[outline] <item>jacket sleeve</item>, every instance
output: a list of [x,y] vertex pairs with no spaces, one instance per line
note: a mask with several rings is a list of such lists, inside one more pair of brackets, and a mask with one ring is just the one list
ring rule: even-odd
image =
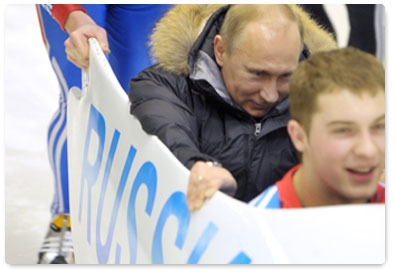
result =
[[145,131],[149,134],[156,135],[189,170],[195,162],[199,160],[206,161],[213,161],[215,159],[199,151],[199,128],[198,121],[193,110],[194,102],[191,93],[188,89],[188,84],[184,78],[162,70],[149,69],[144,71],[136,78],[130,82],[130,89],[129,96],[131,103],[131,114],[137,117]]
[[63,31],[65,31],[64,26],[66,21],[68,17],[71,12],[76,10],[80,10],[86,13],[86,10],[79,4],[42,4],[42,5],[47,12],[57,21]]

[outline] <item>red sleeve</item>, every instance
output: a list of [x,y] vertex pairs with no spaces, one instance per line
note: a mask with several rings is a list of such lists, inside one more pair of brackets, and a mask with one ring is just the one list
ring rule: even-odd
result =
[[76,10],[80,10],[86,13],[86,10],[81,6],[83,5],[75,4],[54,4],[52,8],[52,14],[53,18],[57,21],[62,29],[63,30],[65,30],[64,27],[66,21],[68,17],[71,12]]

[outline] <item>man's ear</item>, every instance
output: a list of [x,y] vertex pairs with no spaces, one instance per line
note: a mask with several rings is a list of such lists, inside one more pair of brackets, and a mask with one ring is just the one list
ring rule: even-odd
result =
[[307,141],[307,135],[304,129],[298,121],[291,119],[288,123],[287,127],[288,133],[297,151],[301,153],[305,150],[305,144]]
[[221,68],[223,65],[223,61],[224,47],[224,43],[222,38],[220,35],[216,35],[214,38],[213,45],[214,43],[214,50],[215,58],[217,63]]

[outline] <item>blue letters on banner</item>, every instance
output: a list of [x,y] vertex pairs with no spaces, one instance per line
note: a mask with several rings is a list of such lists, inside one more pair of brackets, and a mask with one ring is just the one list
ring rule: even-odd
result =
[[[105,144],[106,126],[104,116],[91,104],[85,141],[82,174],[81,173],[79,208],[78,220],[81,224],[82,218],[83,206],[86,205],[87,210],[85,214],[87,223],[87,241],[91,245],[91,206],[97,207],[96,231],[95,238],[97,259],[99,263],[108,263],[111,247],[115,244],[115,262],[120,263],[122,248],[118,242],[113,243],[114,233],[121,202],[124,197],[125,189],[137,150],[134,146],[130,146],[123,168],[112,209],[108,230],[106,236],[102,236],[103,226],[103,208],[113,164],[116,160],[116,153],[121,134],[117,129],[114,130],[105,164],[103,177],[100,187],[100,196],[97,204],[92,204],[92,187],[96,184],[103,160],[103,152]],[[169,217],[174,217],[179,221],[174,245],[182,252],[189,229],[191,214],[187,207],[185,193],[177,191],[171,194],[162,207],[154,231],[151,250],[151,259],[153,264],[160,264],[165,262],[163,253],[162,238],[163,230]],[[157,172],[154,164],[147,160],[138,170],[128,197],[127,208],[127,227],[129,259],[130,264],[136,263],[138,248],[138,242],[136,208],[136,199],[139,189],[143,185],[148,189],[148,195],[145,208],[145,212],[150,218],[155,204],[157,189]],[[209,222],[194,246],[185,262],[191,264],[198,263],[215,236],[220,230],[213,222]],[[90,149],[93,132],[98,136],[97,154],[92,165],[88,159]],[[241,250],[229,263],[234,264],[251,263],[251,259]],[[86,184],[87,190],[87,196],[85,201],[84,189]],[[101,238],[106,238],[103,244]]]

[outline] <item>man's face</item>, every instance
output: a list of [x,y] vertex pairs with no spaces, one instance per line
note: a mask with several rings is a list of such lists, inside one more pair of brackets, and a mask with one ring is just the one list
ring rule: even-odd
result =
[[213,46],[220,48],[219,53],[216,57],[217,63],[221,68],[221,72],[227,89],[234,102],[238,104],[253,117],[260,118],[270,111],[270,109],[287,96],[289,88],[290,75],[297,67],[301,49],[301,40],[297,24],[292,24],[289,28],[280,30],[274,30],[258,23],[251,23],[247,25],[239,44],[229,53],[224,50],[221,38],[217,36]]
[[384,92],[380,92],[374,97],[366,93],[359,97],[346,90],[342,92],[323,94],[318,97],[318,112],[313,115],[310,131],[303,151],[303,164],[308,166],[310,176],[316,179],[317,186],[328,200],[338,200],[334,203],[364,203],[375,193],[380,175],[384,167],[385,157],[385,97]]

